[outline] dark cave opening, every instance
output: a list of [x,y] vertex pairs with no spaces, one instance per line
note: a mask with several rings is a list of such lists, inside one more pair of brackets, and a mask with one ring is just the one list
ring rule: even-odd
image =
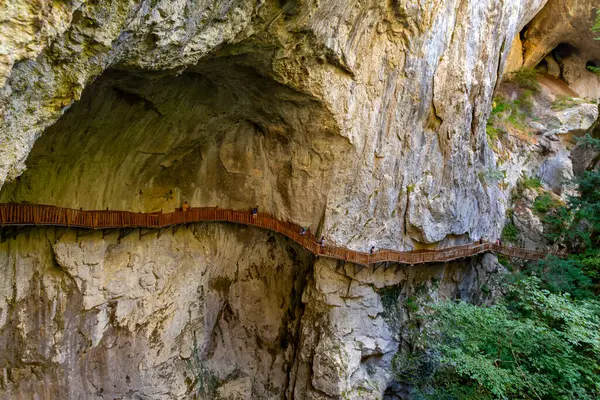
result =
[[578,52],[578,49],[574,46],[568,43],[561,43],[552,51],[552,55],[557,62],[559,62],[564,59],[569,57],[572,56]]

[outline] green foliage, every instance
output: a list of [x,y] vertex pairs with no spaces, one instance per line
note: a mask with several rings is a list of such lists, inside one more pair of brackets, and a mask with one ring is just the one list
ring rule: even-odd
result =
[[563,241],[565,233],[568,229],[572,219],[571,212],[567,206],[562,205],[554,209],[550,212],[543,216],[544,230],[546,238],[552,243],[558,243]]
[[[600,171],[588,171],[576,182],[578,193],[563,204],[544,192],[536,198],[533,208],[538,214],[543,215],[544,229],[550,240],[567,246],[572,253],[568,258],[550,257],[535,264],[526,264],[521,271],[509,276],[513,281],[505,297],[492,307],[481,307],[461,302],[445,302],[429,308],[418,302],[413,307],[409,297],[403,306],[412,314],[411,323],[404,325],[403,337],[409,337],[408,344],[393,360],[393,369],[397,380],[414,385],[412,397],[416,399],[484,399],[574,399],[583,400],[600,398],[600,313],[600,305],[596,296],[600,289]],[[503,239],[514,242],[518,235],[516,227],[510,221],[504,228]],[[519,189],[539,189],[541,181],[525,177],[519,183]],[[600,149],[600,140],[587,137],[582,140],[587,144]],[[488,292],[490,288],[482,287],[482,292]]]
[[493,106],[490,120],[488,121],[488,125],[494,126],[494,122],[498,119],[506,120],[509,123],[514,127],[520,130],[528,130],[526,122],[527,118],[527,112],[530,112],[533,106],[531,101],[532,95],[531,91],[527,90],[522,93],[519,99],[512,101],[500,96],[494,98]]
[[558,202],[552,198],[552,196],[548,193],[544,193],[536,198],[533,204],[533,208],[535,212],[542,215],[547,213],[554,208],[558,207]]
[[542,187],[542,183],[539,177],[529,177],[525,175],[524,176],[520,181],[520,185],[522,189],[538,189]]
[[509,221],[504,227],[502,233],[502,237],[503,241],[512,242],[516,242],[517,238],[518,240],[519,231],[512,221]]
[[536,276],[540,278],[540,284],[541,288],[556,294],[569,294],[576,299],[585,299],[590,298],[594,295],[591,291],[592,285],[592,280],[583,272],[581,261],[575,258],[565,259],[554,257],[550,257],[537,263],[528,263],[522,275],[529,276]]
[[[563,290],[575,295],[573,287],[582,288],[582,283],[578,271],[592,281],[598,291],[600,287],[600,171],[586,171],[580,179],[576,180],[578,195],[569,197],[567,204],[563,205],[557,204],[540,195],[534,204],[534,209],[539,213],[544,215],[543,220],[547,239],[553,243],[565,243],[573,255],[567,260],[555,260],[541,263],[544,275],[557,277],[559,273],[563,274],[563,280],[574,282],[572,288],[562,282],[559,286],[564,286]],[[600,148],[600,140],[586,136],[580,141],[590,146]],[[548,285],[549,289],[554,290],[552,285]]]
[[585,135],[577,140],[578,143],[583,145],[598,149],[600,149],[600,139],[595,138],[591,136],[588,134]]
[[492,125],[488,124],[487,126],[486,124],[486,132],[489,144],[493,146],[498,139],[499,133],[499,129],[495,127]]
[[584,101],[577,99],[577,100],[572,98],[572,97],[565,95],[559,95],[556,100],[552,102],[551,107],[551,109],[557,111],[561,111],[575,106],[582,103]]
[[382,316],[389,325],[395,329],[399,329],[403,316],[399,299],[401,292],[401,286],[388,286],[390,287],[385,287],[379,290],[383,311]]
[[594,73],[600,75],[600,68],[592,66],[588,66],[587,68],[589,71]]
[[498,262],[502,265],[507,268],[510,266],[511,266],[510,260],[506,257],[501,255],[498,255]]
[[511,107],[510,103],[506,102],[504,98],[499,96],[499,97],[495,98],[493,103],[492,114],[493,115],[495,115],[504,112],[509,109],[511,108]]
[[407,298],[404,304],[405,308],[410,312],[415,312],[419,310],[419,306],[415,297],[411,296]]
[[412,361],[405,365],[400,358],[394,360],[393,369],[398,380],[404,381],[411,376],[418,393],[416,398],[437,399],[582,399],[596,399],[600,394],[600,383],[597,378],[600,366],[600,305],[593,301],[576,301],[565,295],[554,294],[540,288],[540,281],[535,278],[525,278],[511,286],[505,301],[493,307],[479,307],[462,302],[446,302],[432,307],[431,313],[423,317],[423,327],[415,336],[417,341],[411,354],[402,358]]
[[539,72],[533,68],[523,67],[512,73],[508,75],[508,81],[515,83],[521,87],[529,90],[534,92],[538,92],[541,88],[539,83],[537,79],[538,78]]

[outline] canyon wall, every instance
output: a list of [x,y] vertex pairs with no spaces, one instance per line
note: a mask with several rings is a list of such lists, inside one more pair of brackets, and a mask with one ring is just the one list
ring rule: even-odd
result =
[[[512,143],[505,186],[493,178],[502,158],[485,133],[493,97],[505,66],[538,65],[547,53],[528,51],[543,31],[537,12],[553,13],[554,0],[337,1],[163,0],[27,2],[17,0],[0,7],[0,116],[0,201],[44,203],[77,208],[168,212],[186,200],[192,205],[247,209],[256,205],[280,218],[301,224],[335,244],[354,248],[426,249],[499,236],[511,203],[511,193],[522,171],[538,168],[546,161],[536,155],[533,168],[525,160],[540,147]],[[404,346],[401,331],[411,316],[407,300],[459,298],[480,303],[494,297],[498,275],[504,271],[492,254],[450,264],[363,269],[316,258],[277,234],[226,224],[195,224],[159,231],[133,230],[94,232],[62,228],[33,228],[17,232],[3,230],[0,257],[0,398],[179,399],[407,399],[405,390],[390,373],[391,357]],[[571,113],[580,117],[577,128],[590,119],[589,105]]]
[[[256,204],[278,216],[321,229],[331,241],[363,250],[373,246],[405,249],[444,241],[461,241],[499,233],[506,204],[506,194],[478,178],[478,173],[494,167],[494,159],[485,140],[484,129],[492,94],[513,37],[546,2],[542,0],[519,1],[368,2],[256,2],[240,0],[220,3],[186,1],[69,3],[55,17],[64,21],[65,31],[35,38],[48,43],[30,43],[31,51],[6,64],[11,67],[2,91],[2,146],[0,150],[0,182],[12,180],[24,172],[26,158],[39,137],[66,112],[67,127],[62,126],[47,149],[34,150],[30,161],[31,175],[51,174],[37,181],[63,182],[76,176],[69,186],[62,183],[49,190],[33,184],[30,193],[10,198],[19,201],[66,198],[78,199],[78,206],[108,207],[115,204],[137,211],[167,209],[185,199],[194,199],[193,205],[250,206]],[[116,162],[123,170],[114,179],[98,180],[94,168],[73,165],[83,152],[110,176]],[[67,131],[86,139],[80,143],[59,134]],[[38,153],[45,159],[42,171],[34,171]],[[99,112],[113,113],[112,106],[120,111],[111,118]],[[102,143],[107,134],[123,136]],[[92,192],[85,182],[95,180]],[[125,149],[133,150],[125,156],[118,156]],[[126,110],[114,101],[128,103]],[[87,193],[90,200],[84,201],[80,193]],[[87,105],[76,101],[87,96]],[[40,15],[21,15],[36,20]]]
[[134,231],[127,235],[60,228],[34,228],[0,244],[2,283],[0,287],[0,398],[87,399],[170,399],[193,398],[209,399],[348,398],[380,398],[393,380],[388,367],[400,343],[400,329],[409,312],[395,303],[414,295],[470,298],[499,271],[492,255],[465,263],[426,266],[421,268],[383,268],[359,271],[353,265],[337,266],[335,262],[314,259],[305,250],[274,233],[224,224],[198,224],[162,231]]

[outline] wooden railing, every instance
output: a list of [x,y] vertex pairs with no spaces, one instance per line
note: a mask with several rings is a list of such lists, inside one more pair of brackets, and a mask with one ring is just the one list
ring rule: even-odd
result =
[[493,244],[488,242],[462,245],[438,250],[402,252],[391,250],[380,250],[372,254],[335,246],[321,245],[311,233],[301,234],[301,227],[293,223],[280,221],[270,215],[263,213],[254,216],[249,212],[215,208],[193,208],[187,211],[141,213],[106,210],[78,210],[47,205],[29,204],[0,204],[0,226],[57,226],[96,229],[139,228],[161,228],[188,223],[221,221],[258,227],[279,233],[291,239],[316,255],[366,266],[380,263],[419,264],[449,261],[471,257],[481,253],[491,252],[511,257],[532,260],[544,259],[549,253]]

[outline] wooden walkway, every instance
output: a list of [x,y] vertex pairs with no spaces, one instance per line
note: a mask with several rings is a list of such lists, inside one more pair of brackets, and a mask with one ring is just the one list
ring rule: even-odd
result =
[[385,263],[394,263],[412,265],[439,262],[446,262],[470,257],[487,252],[491,252],[509,257],[533,260],[544,259],[549,253],[493,244],[488,242],[463,245],[438,250],[402,252],[391,250],[379,250],[372,254],[326,245],[322,247],[311,233],[300,235],[301,227],[292,223],[280,221],[263,212],[254,217],[248,212],[214,208],[193,208],[187,211],[144,213],[138,213],[123,211],[101,210],[86,211],[46,205],[28,204],[0,204],[0,227],[11,226],[56,226],[95,229],[143,228],[156,229],[195,222],[227,222],[257,227],[277,232],[291,239],[316,255],[352,263],[363,266],[378,265]]

